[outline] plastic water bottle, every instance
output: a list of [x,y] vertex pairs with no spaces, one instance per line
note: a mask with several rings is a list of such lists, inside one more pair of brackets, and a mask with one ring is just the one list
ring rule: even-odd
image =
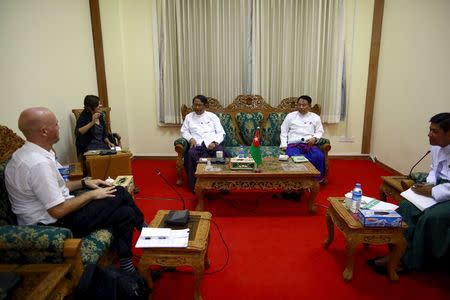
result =
[[362,197],[362,193],[361,184],[356,182],[355,187],[352,191],[352,199],[351,203],[350,210],[352,213],[357,213],[360,207],[360,205]]
[[246,157],[246,153],[245,149],[243,145],[241,145],[239,151],[238,157],[240,158],[244,158]]

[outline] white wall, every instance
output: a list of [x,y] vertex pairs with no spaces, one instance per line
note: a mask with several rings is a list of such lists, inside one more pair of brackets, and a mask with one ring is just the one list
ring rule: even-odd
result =
[[[179,136],[179,127],[171,128],[158,126],[156,105],[155,74],[153,57],[152,32],[150,1],[141,0],[135,1],[107,0],[101,0],[100,5],[106,67],[110,102],[112,109],[113,129],[122,133],[127,132],[129,140],[129,146],[135,155],[152,156],[171,156],[175,155],[173,148],[173,140]],[[125,103],[126,110],[118,110],[115,106],[121,102]],[[119,124],[115,121],[120,118],[127,119],[127,124]],[[116,82],[113,91],[110,87],[112,82]]]
[[[385,2],[384,15],[374,115],[374,122],[372,140],[372,152],[382,162],[403,173],[408,173],[410,168],[429,148],[429,144],[427,136],[430,117],[437,113],[450,111],[450,1],[446,0],[423,1],[419,0],[391,0]],[[430,163],[429,158],[418,166],[417,170],[428,171]]]
[[23,109],[33,106],[46,106],[54,112],[59,120],[61,131],[61,141],[54,147],[62,163],[75,160],[75,153],[73,131],[73,125],[71,121],[71,108],[81,108],[84,95],[90,93],[97,94],[94,58],[93,54],[92,35],[88,0],[76,1],[43,0],[37,1],[14,0],[0,0],[0,82],[1,100],[0,123],[9,127],[18,134],[17,120],[20,113]]

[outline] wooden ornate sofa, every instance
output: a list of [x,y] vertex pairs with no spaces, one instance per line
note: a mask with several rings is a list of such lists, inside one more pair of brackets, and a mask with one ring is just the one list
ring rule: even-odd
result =
[[98,230],[81,239],[77,239],[73,238],[72,232],[66,228],[49,226],[23,226],[17,225],[16,218],[12,211],[5,185],[5,180],[4,173],[7,162],[15,150],[19,148],[24,144],[24,140],[18,136],[9,128],[0,125],[0,264],[30,264],[43,263],[47,264],[58,263],[67,263],[73,265],[70,274],[70,279],[74,287],[77,284],[85,265],[93,263],[107,264],[111,258],[108,251],[112,239],[112,235],[110,231],[105,229]]
[[[277,107],[273,107],[266,103],[264,99],[258,95],[241,95],[235,98],[233,102],[224,108],[217,99],[212,98],[208,98],[208,103],[207,110],[216,114],[219,118],[226,133],[225,139],[223,143],[226,151],[232,156],[237,156],[241,145],[250,146],[254,136],[255,129],[259,126],[261,129],[261,151],[263,157],[278,157],[280,153],[280,127],[285,117],[288,113],[298,109],[297,102],[297,97],[284,98]],[[179,138],[174,142],[175,150],[177,153],[176,168],[177,172],[177,185],[182,185],[183,182],[184,156],[188,148],[188,142],[183,138]],[[329,166],[328,153],[331,147],[328,139],[322,138],[318,142],[325,156],[325,163],[326,169],[324,178],[324,182],[327,182],[328,164]],[[181,108],[182,118],[192,111],[191,107],[184,105]],[[312,107],[312,111],[319,115],[321,114],[320,108],[317,104]]]

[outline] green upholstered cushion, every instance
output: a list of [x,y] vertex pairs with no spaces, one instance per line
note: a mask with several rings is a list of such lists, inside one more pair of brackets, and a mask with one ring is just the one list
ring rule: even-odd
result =
[[72,234],[69,229],[65,228],[49,226],[29,226],[5,225],[0,227],[0,263],[18,263],[22,264],[31,263],[60,263],[64,260],[63,253],[65,239],[72,238]]
[[428,176],[428,173],[422,172],[415,172],[411,174],[411,179],[416,183],[425,183]]
[[316,143],[317,145],[321,146],[325,144],[330,144],[330,143],[329,139],[324,138],[320,138]]
[[[61,227],[45,226],[21,226],[17,225],[16,218],[11,208],[4,182],[4,174],[5,162],[0,165],[0,226],[0,257],[0,263],[17,263],[21,264],[36,263],[60,263],[64,261],[63,252],[65,240],[73,237],[72,233],[69,229]],[[112,234],[110,230],[104,229],[99,229],[82,238],[81,253],[83,264],[96,263],[103,254],[109,249],[112,238]],[[73,193],[77,196],[84,192],[84,190],[78,190]]]
[[81,250],[81,254],[83,265],[93,264],[97,263],[101,256],[103,256],[109,248],[112,240],[112,231],[105,229],[99,229],[82,238]]
[[185,138],[181,137],[177,139],[174,142],[174,146],[178,145],[179,144],[183,145],[183,148],[186,148],[188,144],[188,142]]
[[233,122],[230,114],[226,113],[217,113],[217,115],[220,120],[221,124],[224,129],[226,135],[225,136],[223,144],[225,147],[230,146],[239,146],[240,144],[236,130],[235,126]]
[[[280,153],[280,150],[278,146],[260,146],[261,152],[261,156],[264,157],[278,157]],[[231,157],[237,157],[239,153],[240,148],[239,146],[237,147],[226,147],[226,151],[230,154]],[[248,157],[249,155],[249,147],[245,147],[246,153]]]
[[260,112],[256,112],[254,113],[237,113],[236,115],[236,119],[241,135],[244,144],[247,145],[251,145],[255,132],[256,128],[260,126],[261,123],[263,118],[263,114]]
[[279,146],[280,144],[280,131],[281,125],[283,121],[287,114],[288,113],[284,113],[280,112],[282,113],[270,113],[264,128],[262,129],[261,144],[261,145],[266,146]]

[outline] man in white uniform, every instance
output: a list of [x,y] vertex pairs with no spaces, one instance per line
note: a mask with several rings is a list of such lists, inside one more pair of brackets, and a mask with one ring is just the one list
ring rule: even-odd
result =
[[[46,108],[40,107],[25,109],[20,115],[18,125],[26,138],[26,143],[14,153],[5,170],[5,182],[11,204],[12,210],[17,216],[18,225],[52,225],[70,228],[76,237],[81,237],[99,228],[107,228],[112,230],[115,248],[119,256],[121,269],[127,272],[136,272],[131,260],[132,254],[132,237],[134,228],[141,230],[145,224],[142,212],[137,208],[131,196],[124,188],[111,186],[104,181],[97,179],[65,182],[57,169],[62,166],[56,161],[52,146],[59,141],[59,127],[58,122],[54,114]],[[69,192],[82,188],[92,189],[78,196],[72,196]]]
[[189,143],[189,149],[184,159],[184,163],[188,177],[189,188],[193,191],[195,187],[195,173],[198,160],[204,157],[216,157],[216,151],[224,151],[223,146],[219,144],[223,142],[225,136],[225,132],[218,117],[213,113],[206,111],[207,99],[204,95],[196,95],[192,101],[194,111],[190,113],[186,116],[181,128],[182,137],[186,139]]
[[321,173],[321,177],[323,177],[325,170],[324,154],[316,144],[322,136],[324,132],[320,117],[316,113],[310,112],[312,99],[306,95],[298,97],[298,111],[290,112],[285,118],[281,126],[281,131],[280,138],[281,142],[280,146],[281,150],[286,151],[286,155],[293,156],[304,155]]
[[[425,184],[416,184],[411,188],[415,193],[430,197],[437,201],[438,203],[422,211],[406,200],[402,201],[397,211],[402,217],[404,222],[408,225],[405,235],[407,247],[397,271],[423,269],[427,267],[442,266],[448,270],[450,263],[450,143],[450,113],[441,113],[431,117],[428,137],[431,146],[432,162],[432,166]],[[370,260],[367,262],[374,266],[375,271],[382,273],[386,272],[387,257]]]

